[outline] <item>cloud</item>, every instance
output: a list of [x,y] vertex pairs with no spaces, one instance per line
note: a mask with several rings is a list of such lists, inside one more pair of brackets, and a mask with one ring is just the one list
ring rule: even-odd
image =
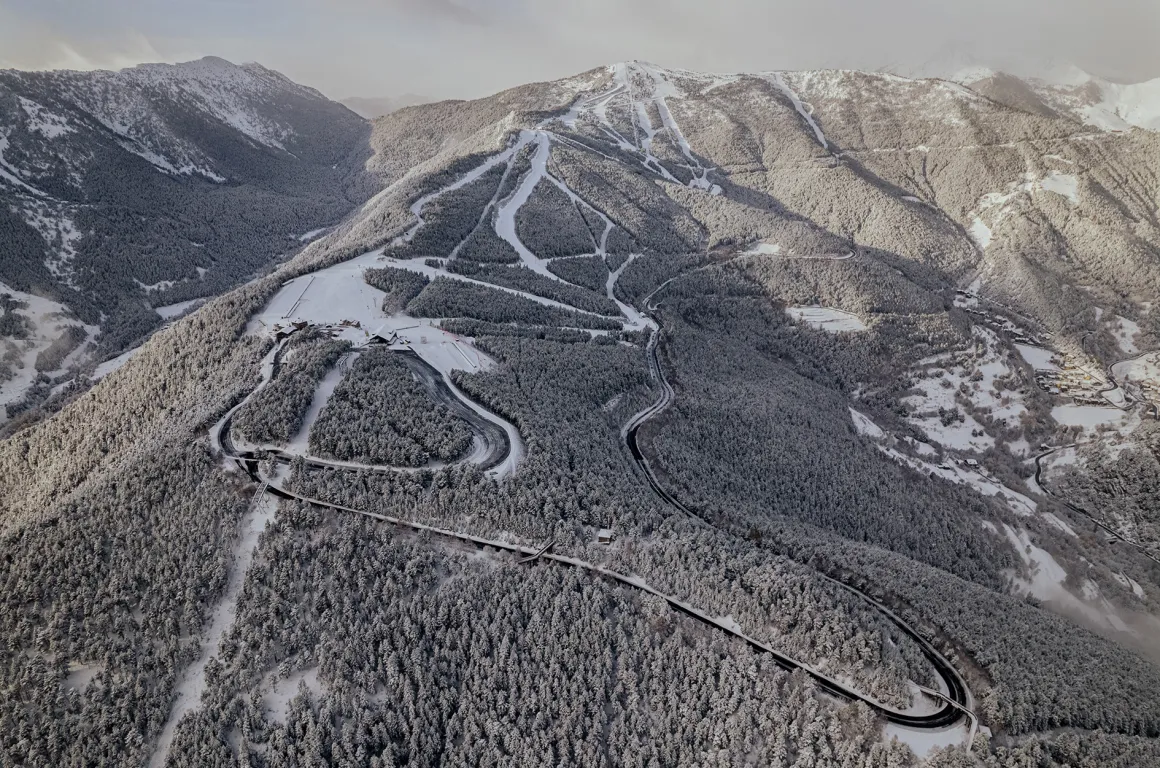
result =
[[6,7],[21,6],[19,15],[0,10],[0,62],[10,66],[108,66],[213,53],[234,60],[257,60],[335,96],[422,93],[436,97],[472,97],[529,81],[551,79],[621,60],[639,58],[670,66],[718,72],[837,67],[892,70],[905,74],[947,74],[959,65],[982,64],[1028,75],[1053,64],[1073,64],[1099,75],[1125,80],[1160,78],[1160,49],[1152,39],[1160,25],[1160,3],[1149,0],[957,0],[597,0],[205,0],[193,5],[167,0],[106,0],[95,10],[62,0],[5,0]]
[[167,56],[157,49],[146,35],[132,28],[123,28],[112,34],[70,35],[42,21],[0,9],[0,67],[27,69],[72,69],[76,70],[119,69],[145,62],[174,61],[183,57],[176,51]]
[[402,0],[404,5],[413,13],[428,13],[435,16],[443,17],[462,24],[477,25],[485,25],[487,21],[486,17],[469,5],[456,3],[452,0]]

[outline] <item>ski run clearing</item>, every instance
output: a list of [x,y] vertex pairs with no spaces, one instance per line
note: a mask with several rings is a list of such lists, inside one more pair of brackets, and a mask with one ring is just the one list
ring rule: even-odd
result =
[[231,567],[225,592],[212,612],[210,623],[205,632],[199,657],[181,673],[176,689],[172,708],[160,735],[149,763],[150,768],[160,768],[164,766],[179,722],[187,713],[196,709],[206,688],[205,671],[210,658],[217,655],[222,637],[233,624],[238,600],[261,533],[274,517],[277,509],[277,499],[258,491],[242,519],[239,528],[240,534],[233,549]]
[[204,303],[208,299],[202,298],[198,298],[165,306],[155,308],[155,312],[164,319],[171,320],[180,317]]

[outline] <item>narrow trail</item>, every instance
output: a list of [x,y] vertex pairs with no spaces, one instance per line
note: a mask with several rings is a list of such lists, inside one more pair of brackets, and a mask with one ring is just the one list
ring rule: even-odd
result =
[[237,603],[261,533],[273,518],[277,504],[276,499],[266,495],[264,483],[258,487],[239,527],[240,533],[233,547],[231,565],[225,591],[212,611],[210,623],[201,646],[198,658],[179,675],[172,707],[148,763],[149,768],[163,768],[173,742],[177,727],[183,717],[200,706],[200,698],[206,686],[205,673],[209,660],[218,655],[222,638],[234,622]]

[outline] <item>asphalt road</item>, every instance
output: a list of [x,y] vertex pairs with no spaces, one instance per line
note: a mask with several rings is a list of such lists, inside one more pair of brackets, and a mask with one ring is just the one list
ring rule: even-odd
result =
[[[542,560],[567,567],[577,567],[632,588],[658,596],[676,610],[704,624],[739,639],[758,652],[771,656],[777,664],[788,671],[801,670],[812,677],[821,690],[840,700],[863,702],[888,722],[917,729],[942,729],[954,724],[966,715],[951,703],[930,714],[910,714],[894,710],[821,673],[673,596],[659,592],[637,578],[570,557],[512,544],[484,539],[463,533],[381,515],[299,495],[268,484],[268,478],[262,477],[257,453],[237,449],[230,438],[231,416],[220,423],[217,438],[226,456],[238,462],[254,481],[275,497],[303,502],[340,512],[351,513],[472,544],[511,552],[532,563]],[[411,351],[397,351],[433,397],[469,423],[485,442],[486,460],[481,464],[485,468],[497,465],[506,458],[511,446],[503,429],[483,418],[448,389],[439,373]],[[664,376],[657,353],[661,331],[659,323],[648,345],[649,365],[661,388],[661,396],[655,404],[634,417],[624,429],[626,443],[653,490],[663,501],[688,516],[704,521],[661,486],[638,445],[638,435],[640,427],[665,411],[675,399],[675,391]],[[825,579],[863,599],[918,644],[934,670],[942,679],[951,700],[965,707],[968,700],[966,686],[953,667],[924,637],[880,602],[853,587],[821,574]],[[308,465],[351,471],[359,470],[339,463],[306,457]],[[382,472],[415,471],[384,466],[364,468]],[[293,458],[266,451],[266,455],[284,463]],[[277,371],[278,359],[275,355],[272,370]]]
[[[656,328],[647,348],[650,369],[661,388],[661,394],[656,403],[632,418],[624,431],[624,438],[633,458],[640,467],[650,486],[659,498],[685,515],[696,519],[707,525],[713,525],[689,508],[662,486],[639,445],[639,430],[649,421],[663,413],[675,399],[675,391],[664,375],[658,355],[661,324],[653,315]],[[863,702],[889,722],[908,727],[926,729],[943,729],[966,717],[961,709],[948,703],[934,713],[923,715],[904,714],[883,706],[773,650],[744,638],[756,649],[773,654],[778,664],[789,670],[801,668],[811,675],[823,690],[842,699]],[[917,644],[932,667],[943,681],[950,700],[965,708],[969,699],[965,682],[946,658],[942,656],[925,637],[882,603],[858,589],[824,574],[819,574],[830,582],[864,600]]]

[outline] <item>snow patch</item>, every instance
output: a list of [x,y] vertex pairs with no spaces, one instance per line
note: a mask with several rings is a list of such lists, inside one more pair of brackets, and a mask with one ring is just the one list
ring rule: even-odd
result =
[[309,455],[309,434],[321,412],[345,376],[350,364],[350,356],[345,354],[323,378],[319,383],[298,432],[291,440],[287,447],[287,452]]
[[1074,175],[1064,174],[1052,170],[1039,184],[1040,188],[1066,197],[1073,204],[1078,204],[1079,200],[1078,191],[1078,180]]
[[779,255],[782,251],[782,246],[779,244],[772,244],[760,242],[755,244],[747,250],[742,253],[742,255]]
[[1054,353],[1050,350],[1030,345],[1017,343],[1014,346],[1024,360],[1035,370],[1043,370],[1058,371],[1062,369],[1053,361]]
[[810,326],[831,333],[867,331],[867,327],[857,315],[837,309],[820,307],[792,306],[786,308],[786,314],[795,320],[805,323]]
[[1081,597],[1072,594],[1064,585],[1068,575],[1066,571],[1049,552],[1033,544],[1026,530],[1017,530],[1006,524],[1002,524],[1008,540],[1030,570],[1032,579],[1015,578],[1015,585],[1018,590],[1041,600],[1054,603],[1068,610],[1078,612],[1093,622],[1106,625],[1118,631],[1130,631],[1128,627],[1116,614],[1113,606],[1101,596],[1097,584],[1086,578],[1081,585]]
[[62,688],[66,690],[74,690],[83,694],[97,674],[104,671],[104,665],[96,663],[88,664],[73,661],[68,664],[68,672]]
[[874,439],[882,439],[886,437],[886,433],[868,417],[852,408],[849,408],[854,424],[856,431],[861,435],[870,437]]
[[1117,315],[1113,317],[1115,322],[1111,330],[1116,339],[1119,346],[1124,353],[1130,355],[1139,354],[1139,350],[1135,342],[1136,337],[1140,334],[1141,330],[1137,323],[1127,318]]
[[318,676],[318,667],[308,669],[295,672],[285,678],[272,681],[270,689],[263,695],[262,702],[265,711],[269,713],[272,719],[281,724],[285,724],[289,710],[290,701],[304,689],[315,698],[321,697],[325,689]]
[[977,215],[973,220],[968,230],[968,234],[978,247],[985,250],[992,243],[992,230]]
[[922,361],[924,376],[915,380],[916,394],[907,396],[902,401],[913,409],[908,421],[923,430],[929,438],[948,448],[982,452],[996,444],[994,439],[972,415],[963,411],[958,398],[966,399],[971,408],[987,412],[991,417],[1013,427],[1018,427],[1026,408],[1021,395],[1015,390],[1000,388],[1013,375],[998,338],[989,328],[974,326],[972,330],[976,345],[972,351],[939,355]]
[[308,242],[312,241],[328,231],[330,227],[325,227],[313,230],[312,230],[297,237],[298,242]]
[[155,312],[164,319],[171,320],[184,314],[191,309],[205,302],[206,298],[198,298],[173,304],[155,308]]
[[141,351],[142,346],[138,346],[119,355],[96,366],[93,374],[90,378],[95,382],[112,373],[122,367]]
[[28,119],[26,126],[29,131],[39,133],[46,138],[53,139],[74,132],[66,119],[53,113],[46,108],[35,102],[21,96],[19,101]]

